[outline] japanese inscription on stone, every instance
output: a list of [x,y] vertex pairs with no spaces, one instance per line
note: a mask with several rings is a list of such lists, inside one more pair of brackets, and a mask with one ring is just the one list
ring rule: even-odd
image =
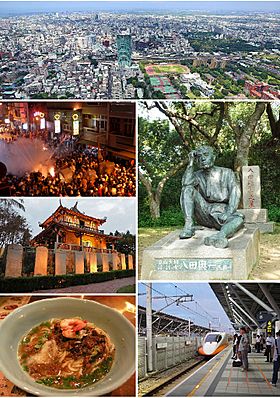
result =
[[208,271],[212,272],[216,271],[231,272],[233,267],[233,263],[232,259],[195,259],[173,258],[166,258],[162,259],[155,259],[154,266],[156,271],[187,271],[191,272],[202,271]]
[[243,194],[243,209],[261,209],[261,195],[260,174],[260,170],[259,166],[243,166],[242,169]]

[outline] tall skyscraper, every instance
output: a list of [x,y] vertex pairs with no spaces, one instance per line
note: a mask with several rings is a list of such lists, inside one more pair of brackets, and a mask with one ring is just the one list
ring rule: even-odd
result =
[[119,66],[123,67],[130,66],[131,64],[132,44],[131,36],[129,30],[126,30],[117,35],[117,44],[118,60]]

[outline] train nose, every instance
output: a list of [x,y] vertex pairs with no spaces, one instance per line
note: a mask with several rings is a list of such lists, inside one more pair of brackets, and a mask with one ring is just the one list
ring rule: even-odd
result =
[[216,351],[217,347],[217,343],[213,342],[214,343],[205,343],[203,347],[203,349],[206,355],[210,355],[212,354]]

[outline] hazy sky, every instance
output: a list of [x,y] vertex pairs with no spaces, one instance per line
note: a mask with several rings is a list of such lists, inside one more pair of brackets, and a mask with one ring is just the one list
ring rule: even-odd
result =
[[[134,198],[62,198],[62,205],[69,208],[74,206],[77,200],[78,202],[78,209],[88,215],[98,218],[102,218],[107,217],[107,221],[99,229],[104,229],[106,234],[117,231],[124,232],[129,231],[134,234],[136,233],[136,227],[135,223],[136,213],[136,199]],[[59,205],[59,198],[43,198],[24,198],[25,213],[23,213],[32,229],[32,236],[37,235],[42,229],[38,226],[55,211]]]
[[[185,293],[192,294],[194,301],[183,303],[183,306],[174,304],[163,310],[163,312],[186,319],[190,319],[195,323],[202,326],[209,327],[209,320],[213,326],[217,326],[221,325],[221,330],[228,332],[231,327],[231,324],[226,314],[208,283],[195,283],[153,283],[152,287],[159,292],[167,296],[182,295]],[[146,288],[145,284],[139,283],[139,305],[146,307],[146,295],[141,294],[146,292]],[[161,310],[168,302],[165,298],[159,299],[158,298],[153,300],[153,310]],[[160,297],[159,293],[153,291],[153,296]]]
[[280,1],[270,1],[149,1],[144,1],[1,1],[0,15],[4,16],[46,12],[60,12],[91,11],[95,12],[99,11],[122,12],[149,12],[162,13],[191,12],[196,11],[223,14],[250,12],[280,12]]

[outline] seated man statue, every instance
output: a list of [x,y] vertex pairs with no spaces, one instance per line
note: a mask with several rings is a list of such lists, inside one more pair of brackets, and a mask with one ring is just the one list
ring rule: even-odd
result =
[[[239,185],[235,175],[231,169],[215,166],[215,154],[213,148],[208,146],[203,146],[189,153],[189,163],[182,179],[181,204],[185,219],[185,225],[180,234],[180,239],[185,239],[190,238],[195,234],[194,221],[203,226],[219,230],[219,232],[209,237],[205,237],[204,244],[218,248],[226,248],[228,245],[228,238],[232,237],[244,224],[243,215],[237,212],[241,194]],[[194,172],[194,164],[195,162],[199,170]]]

